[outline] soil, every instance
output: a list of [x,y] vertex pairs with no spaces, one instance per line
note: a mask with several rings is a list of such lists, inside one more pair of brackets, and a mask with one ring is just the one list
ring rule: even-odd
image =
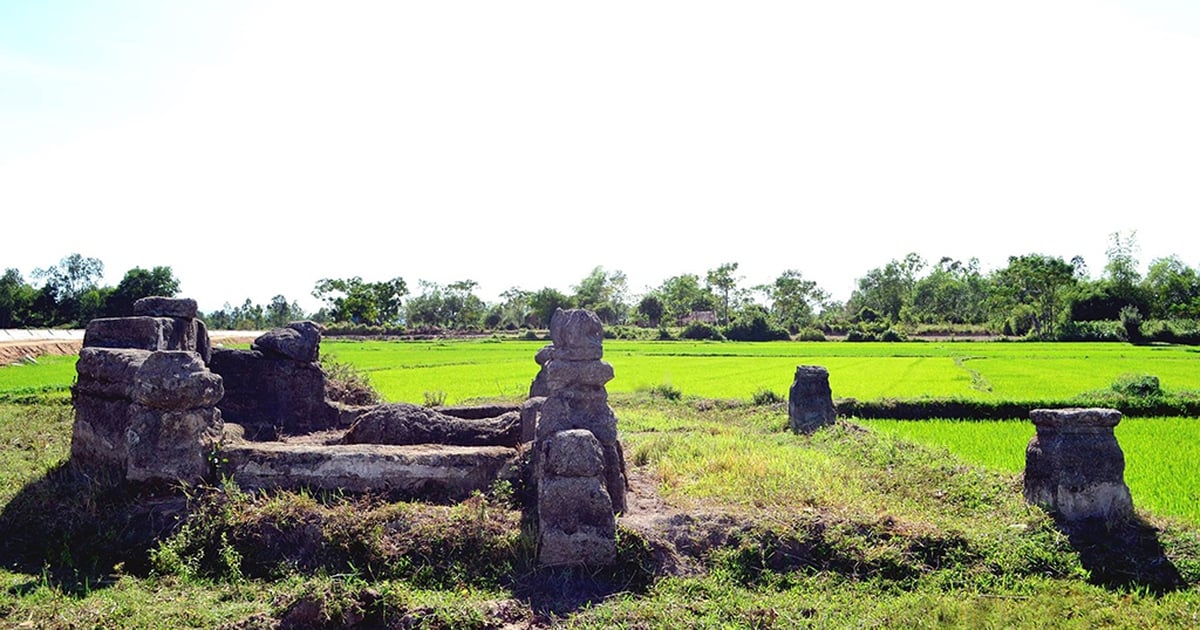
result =
[[42,340],[40,341],[0,341],[0,366],[19,363],[31,358],[47,355],[62,355],[77,354],[82,347],[82,340],[76,340],[67,341],[61,340]]
[[[20,363],[29,359],[47,355],[67,355],[78,354],[82,347],[82,340],[22,340],[18,341],[0,341],[0,366],[10,365]],[[257,336],[238,333],[220,333],[210,335],[210,339],[213,344],[236,344],[252,342]]]

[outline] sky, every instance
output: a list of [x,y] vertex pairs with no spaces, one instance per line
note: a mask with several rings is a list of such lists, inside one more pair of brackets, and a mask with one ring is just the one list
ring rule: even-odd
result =
[[597,266],[624,272],[635,296],[673,276],[736,262],[743,286],[763,284],[792,268],[844,301],[865,272],[914,251],[928,260],[978,258],[985,271],[1002,268],[1013,255],[1083,256],[1095,277],[1103,270],[1110,234],[1135,232],[1142,266],[1169,254],[1200,267],[1200,2],[1159,0],[663,2],[330,2],[239,0],[0,1],[0,266],[30,274],[74,252],[102,260],[110,286],[132,267],[169,266],[203,311],[283,295],[312,311],[320,305],[310,292],[320,278],[404,279],[415,293],[421,280],[445,284],[470,278],[489,302],[508,288],[569,290]]

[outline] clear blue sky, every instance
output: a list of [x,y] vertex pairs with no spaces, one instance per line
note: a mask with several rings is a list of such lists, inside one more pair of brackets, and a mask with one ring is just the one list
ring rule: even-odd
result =
[[1109,233],[1136,230],[1142,263],[1170,254],[1200,266],[1200,17],[1194,3],[1178,2],[709,2],[498,2],[0,1],[0,265],[28,273],[73,252],[102,259],[112,285],[132,266],[170,265],[204,310],[281,293],[312,309],[311,286],[322,277],[451,281],[473,278],[489,301],[509,287],[567,289],[598,265],[627,272],[634,293],[679,273],[698,273],[735,260],[748,286],[795,268],[843,300],[863,273],[914,250],[929,259],[978,257],[988,270],[1017,254],[1083,255],[1095,274],[1102,268]]

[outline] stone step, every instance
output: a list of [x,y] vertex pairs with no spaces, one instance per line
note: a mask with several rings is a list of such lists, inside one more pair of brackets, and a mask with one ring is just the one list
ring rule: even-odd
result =
[[230,475],[239,486],[249,489],[269,488],[296,489],[302,488],[461,500],[476,491],[485,491],[497,480],[514,476],[519,453],[516,449],[496,446],[470,447],[427,444],[402,446],[370,444],[329,445],[279,442],[247,442],[226,443],[222,448],[224,474]]

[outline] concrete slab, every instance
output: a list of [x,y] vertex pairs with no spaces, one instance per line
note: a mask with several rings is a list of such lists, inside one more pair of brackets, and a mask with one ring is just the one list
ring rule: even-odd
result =
[[241,441],[223,445],[222,450],[226,470],[240,486],[251,489],[266,488],[298,489],[307,488],[364,493],[368,492],[394,495],[462,499],[477,491],[485,491],[497,480],[511,475],[518,457],[517,449],[502,447],[470,447],[435,445],[396,446],[371,444],[333,445]]

